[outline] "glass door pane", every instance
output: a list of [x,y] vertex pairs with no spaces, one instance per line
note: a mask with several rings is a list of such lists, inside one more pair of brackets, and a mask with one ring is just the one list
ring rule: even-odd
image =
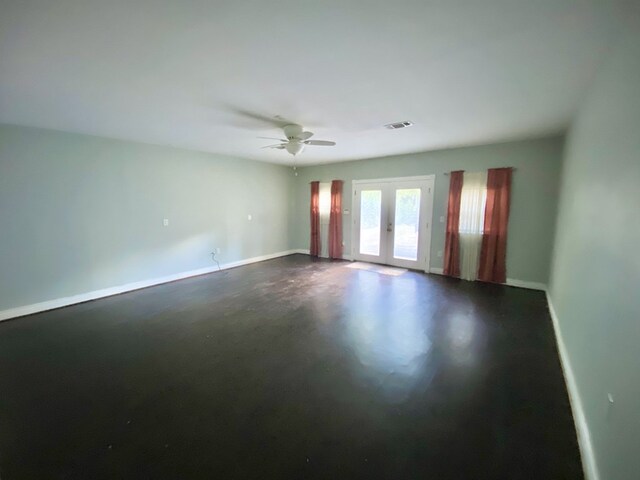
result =
[[359,254],[378,256],[380,255],[380,236],[382,201],[382,190],[361,190],[360,218],[360,239]]
[[409,188],[407,189],[397,189],[395,196],[395,208],[394,243],[393,254],[394,258],[403,260],[416,261],[418,257],[420,214],[421,188]]

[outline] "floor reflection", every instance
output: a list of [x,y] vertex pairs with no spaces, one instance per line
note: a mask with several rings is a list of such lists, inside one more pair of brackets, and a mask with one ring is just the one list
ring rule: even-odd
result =
[[355,358],[356,373],[375,385],[390,399],[398,401],[405,400],[418,382],[429,378],[430,356],[432,345],[427,332],[431,316],[426,314],[422,299],[417,295],[416,280],[412,275],[392,278],[369,272],[359,272],[353,279],[352,287],[358,290],[356,295],[357,301],[352,303],[346,313],[346,332],[345,339]]
[[470,313],[455,312],[447,318],[448,326],[447,336],[449,349],[449,354],[453,363],[461,366],[474,364],[476,360],[477,351],[474,345],[474,336],[476,329],[476,322]]

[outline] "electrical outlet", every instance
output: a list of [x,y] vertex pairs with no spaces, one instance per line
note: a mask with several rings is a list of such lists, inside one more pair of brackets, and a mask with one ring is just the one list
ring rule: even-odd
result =
[[252,220],[252,216],[253,215],[249,214],[247,216],[248,221],[251,221]]
[[167,218],[163,219],[163,226],[167,227],[169,224],[169,219],[165,219]]
[[437,255],[440,259],[443,255],[443,252],[442,251],[438,251],[437,254]]
[[444,216],[440,216],[439,221],[441,222],[439,223],[443,223],[445,222],[445,218]]
[[215,249],[216,254],[220,254],[221,253],[221,249],[219,247]]

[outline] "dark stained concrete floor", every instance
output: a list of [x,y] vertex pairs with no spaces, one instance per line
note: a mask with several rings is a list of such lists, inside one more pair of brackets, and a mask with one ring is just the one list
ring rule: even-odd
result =
[[459,280],[410,272],[398,277],[347,268],[343,262],[315,261],[306,256],[296,255],[0,323],[0,479],[35,479],[550,479],[582,479],[576,437],[544,293]]

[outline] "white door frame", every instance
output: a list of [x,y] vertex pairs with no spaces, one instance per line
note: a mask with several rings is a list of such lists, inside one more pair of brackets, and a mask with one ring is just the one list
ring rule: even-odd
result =
[[426,208],[424,219],[426,223],[420,226],[421,230],[428,229],[429,234],[420,236],[419,238],[424,238],[424,250],[422,256],[418,261],[419,269],[428,273],[430,268],[430,253],[432,230],[433,204],[435,181],[435,174],[430,175],[403,177],[384,178],[378,179],[352,180],[351,198],[352,200],[351,245],[351,257],[355,259],[358,246],[355,241],[356,237],[356,227],[358,220],[359,210],[359,206],[356,207],[354,199],[356,195],[356,187],[368,184],[379,184],[399,182],[428,182],[430,186],[428,191],[429,199],[428,203],[429,207]]

